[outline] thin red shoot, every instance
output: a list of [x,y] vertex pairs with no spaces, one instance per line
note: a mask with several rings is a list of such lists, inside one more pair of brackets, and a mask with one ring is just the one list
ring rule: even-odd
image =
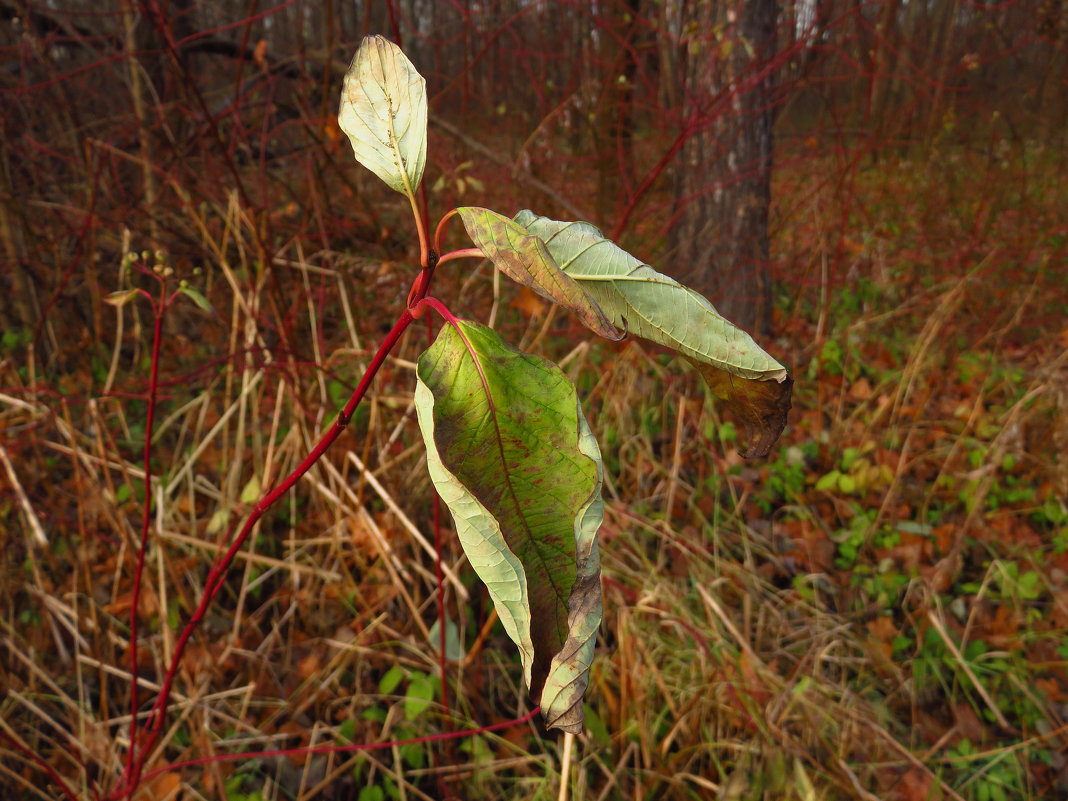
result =
[[151,464],[152,440],[157,397],[160,348],[161,348],[163,319],[168,303],[166,281],[160,278],[160,301],[153,304],[154,327],[143,451],[143,462],[145,493],[141,530],[131,596],[129,650],[130,680],[130,705],[131,715],[129,735],[130,742],[126,760],[125,774],[130,776],[134,768],[138,746],[138,677],[139,673],[138,656],[138,611],[145,560],[148,544],[152,507],[152,479]]
[[445,262],[461,258],[486,258],[484,253],[479,247],[471,248],[461,249],[447,253],[441,256],[438,261],[439,265]]
[[172,772],[179,769],[213,763],[233,761],[244,759],[265,759],[275,757],[283,757],[333,753],[350,753],[442,741],[458,739],[501,730],[526,723],[536,717],[540,712],[540,707],[535,706],[530,712],[518,718],[474,729],[440,733],[401,740],[366,744],[308,746],[298,748],[228,754],[219,754],[167,765],[145,774],[144,780],[148,780],[167,772]]
[[139,785],[145,760],[161,734],[172,688],[186,647],[192,635],[203,619],[209,606],[220,590],[226,575],[236,555],[263,514],[301,478],[341,434],[387,356],[414,319],[412,312],[406,309],[384,339],[354,392],[333,425],[296,469],[259,501],[226,551],[211,567],[198,605],[176,641],[173,654],[146,728],[148,734],[125,777],[125,786],[112,794],[111,798],[130,797]]
[[64,796],[72,801],[78,801],[78,796],[68,784],[64,781],[50,764],[40,756],[22,745],[21,743],[5,733],[0,732],[0,737],[7,741],[30,761],[36,765],[48,775],[59,787]]
[[424,216],[420,209],[414,194],[407,195],[411,208],[417,231],[420,250],[420,265],[425,268],[428,266],[429,251],[427,227],[424,223]]
[[416,305],[413,311],[417,310],[419,307],[426,306],[437,312],[448,324],[453,326],[464,341],[473,358],[475,353],[458,326],[459,321],[443,303],[436,298],[428,296],[421,299]]
[[434,248],[436,252],[441,253],[442,249],[442,241],[447,224],[452,218],[458,214],[458,210],[454,208],[445,214],[436,226],[434,237]]

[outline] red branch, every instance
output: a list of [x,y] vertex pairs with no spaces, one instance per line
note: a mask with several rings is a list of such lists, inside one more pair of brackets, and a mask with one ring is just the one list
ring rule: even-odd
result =
[[154,305],[154,327],[143,451],[143,460],[145,495],[139,546],[131,596],[129,649],[130,653],[129,660],[131,677],[130,700],[131,717],[129,734],[130,740],[126,763],[126,776],[132,775],[136,760],[138,737],[138,611],[145,560],[148,544],[152,507],[152,478],[151,467],[152,439],[157,398],[160,347],[162,339],[162,322],[168,303],[166,282],[162,280],[159,303]]
[[124,786],[111,794],[112,798],[130,797],[139,785],[145,759],[161,734],[172,688],[188,641],[205,616],[208,608],[220,590],[226,575],[236,555],[263,514],[300,479],[344,431],[352,415],[387,356],[415,317],[406,309],[382,342],[359,384],[333,425],[296,469],[291,472],[281,483],[259,501],[222,557],[216,560],[209,571],[199,603],[176,642],[172,658],[146,728],[149,733],[133,764],[133,769],[127,771]]
[[540,713],[540,708],[535,706],[531,711],[521,717],[474,729],[428,735],[408,739],[368,744],[310,746],[288,749],[215,755],[171,764],[146,773],[143,779],[148,780],[164,773],[171,772],[182,768],[220,762],[235,761],[240,759],[281,757],[336,753],[350,753],[382,749],[400,746],[458,739],[501,730],[526,723]]
[[[78,801],[78,796],[60,776],[52,766],[40,756],[25,747],[19,742],[5,733],[0,732],[0,737],[7,741],[30,761],[46,773],[58,785],[65,796],[73,801]],[[533,715],[537,708],[530,714]]]

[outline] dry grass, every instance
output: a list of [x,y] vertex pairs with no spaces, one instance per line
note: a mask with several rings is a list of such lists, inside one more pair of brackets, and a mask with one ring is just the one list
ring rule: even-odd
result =
[[[855,313],[832,306],[843,291],[818,278],[785,306],[778,349],[799,375],[797,408],[777,459],[743,466],[694,378],[637,345],[567,345],[568,322],[549,313],[518,324],[511,289],[498,297],[486,271],[442,276],[441,297],[461,297],[464,310],[494,307],[513,339],[555,352],[578,384],[609,465],[607,521],[602,533],[606,616],[589,694],[590,732],[576,739],[566,785],[572,799],[973,799],[982,785],[1017,777],[1032,798],[1055,786],[1066,737],[1065,661],[1055,648],[1068,620],[1063,553],[1040,537],[1065,529],[1034,523],[1035,510],[1063,498],[1064,466],[1049,447],[1064,437],[1066,362],[1047,341],[1029,351],[1022,321],[1051,302],[1048,272],[1012,291],[967,351],[988,374],[963,378],[954,343],[975,332],[976,303],[1001,267],[987,258],[890,303],[865,295]],[[180,761],[236,752],[399,739],[496,723],[528,711],[515,659],[483,593],[448,535],[443,546],[445,612],[464,651],[449,663],[449,709],[438,692],[428,710],[415,715],[414,688],[437,676],[437,594],[432,504],[411,402],[412,370],[426,337],[414,328],[389,362],[347,434],[259,526],[183,660],[169,718],[140,798],[333,799],[379,785],[398,798],[557,798],[564,744],[529,723],[475,738],[363,753],[254,758],[167,770]],[[143,306],[117,310],[112,349],[42,377],[31,349],[9,349],[0,363],[2,454],[0,621],[0,788],[26,798],[53,798],[57,791],[24,753],[38,754],[84,798],[118,783],[129,742],[128,618],[143,485],[139,454],[149,325]],[[155,442],[149,578],[140,602],[141,696],[150,700],[170,660],[177,628],[198,600],[208,565],[258,497],[305,456],[360,373],[407,279],[396,270],[290,246],[264,271],[256,264],[253,225],[234,202],[198,210],[182,222],[209,256],[197,281],[216,306],[211,317],[182,304],[171,312],[162,363],[164,386]],[[900,291],[908,231],[897,240],[859,246],[856,267],[888,293]],[[819,275],[830,248],[818,233],[796,226],[798,266]],[[841,461],[850,446],[867,462],[867,490],[817,489],[818,480],[833,468],[862,481],[862,471]],[[101,278],[106,292],[136,278],[112,269]],[[1009,480],[1037,488],[1027,501],[1009,499]],[[1038,589],[1020,590],[1020,574],[1037,572]]]
[[[512,341],[559,359],[576,382],[608,467],[602,549],[606,611],[588,698],[588,733],[567,744],[528,722],[465,739],[363,752],[244,758],[176,768],[181,761],[252,751],[399,740],[511,721],[529,710],[514,652],[445,524],[442,552],[445,612],[459,649],[448,662],[449,708],[436,687],[438,597],[433,505],[412,407],[413,368],[427,337],[411,328],[336,447],[259,523],[187,653],[140,799],[565,799],[588,801],[1065,798],[1068,794],[1068,362],[1064,155],[1027,144],[995,118],[956,140],[947,133],[921,162],[859,154],[886,134],[851,144],[848,132],[806,132],[801,154],[779,147],[772,219],[779,338],[767,345],[796,375],[794,412],[779,449],[765,462],[741,463],[727,427],[692,374],[639,345],[580,342],[577,326],[475,267],[446,265],[435,290],[459,314],[496,321]],[[5,41],[22,68],[4,72],[9,135],[0,140],[0,240],[11,275],[0,272],[0,664],[0,798],[56,799],[58,776],[86,801],[119,785],[128,749],[130,685],[138,681],[144,719],[213,560],[263,491],[296,466],[327,427],[404,300],[412,261],[406,209],[352,162],[325,93],[329,61],[353,50],[334,36],[298,55],[268,49],[261,84],[250,59],[168,67],[166,97],[148,91],[149,53],[80,47],[12,27]],[[440,119],[431,127],[430,204],[476,203],[509,212],[528,204],[545,213],[614,205],[613,146],[590,119],[571,131],[502,95],[466,106],[462,129]],[[166,317],[146,582],[138,607],[140,676],[129,675],[131,587],[145,493],[142,454],[152,321],[144,302],[115,309],[102,302],[108,292],[144,283],[126,256],[165,242],[174,267],[214,303],[212,315],[180,302]],[[632,222],[627,246],[653,262],[675,200],[662,180]],[[634,140],[636,165],[652,166],[663,157],[665,126]],[[454,182],[470,166],[486,192]],[[507,93],[515,76],[490,76]]]

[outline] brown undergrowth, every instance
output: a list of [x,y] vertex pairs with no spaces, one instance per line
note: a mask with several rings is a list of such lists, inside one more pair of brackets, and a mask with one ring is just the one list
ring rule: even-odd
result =
[[[606,615],[588,699],[589,734],[578,739],[569,782],[572,799],[946,799],[1053,798],[1065,790],[1068,659],[1068,474],[1060,455],[1068,437],[1064,199],[1049,152],[963,154],[948,149],[920,163],[840,164],[818,152],[779,169],[774,240],[780,294],[773,354],[791,367],[797,380],[791,424],[772,458],[748,464],[735,455],[733,430],[684,367],[634,343],[575,343],[573,325],[526,294],[496,287],[485,266],[442,274],[436,291],[461,313],[517,330],[513,339],[558,358],[575,380],[606,457],[608,513],[602,536]],[[182,233],[177,253],[139,253],[147,232],[104,231],[95,266],[32,329],[9,328],[0,365],[0,575],[0,786],[25,798],[54,798],[55,789],[15,743],[38,755],[86,798],[118,781],[128,743],[128,620],[138,524],[145,495],[141,465],[150,323],[145,307],[100,305],[101,295],[139,282],[130,262],[170,263],[212,301],[211,314],[180,304],[167,318],[154,462],[149,580],[139,604],[142,697],[152,700],[182,622],[196,603],[210,561],[259,496],[300,461],[340,407],[401,302],[407,279],[403,248],[380,228],[359,257],[313,247],[296,235],[264,264],[261,231],[236,196],[176,209],[167,226]],[[461,740],[352,754],[255,758],[168,770],[183,760],[241,751],[403,739],[519,718],[528,708],[512,649],[443,523],[449,707],[443,705],[438,680],[434,512],[412,405],[413,367],[428,334],[412,328],[340,442],[260,525],[183,661],[167,726],[139,798],[556,798],[562,745],[530,724]]]

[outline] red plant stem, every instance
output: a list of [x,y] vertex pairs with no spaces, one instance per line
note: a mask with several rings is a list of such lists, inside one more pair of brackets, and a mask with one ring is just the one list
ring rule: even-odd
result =
[[60,788],[65,797],[73,801],[78,801],[78,796],[47,761],[37,754],[25,747],[19,742],[5,733],[0,732],[0,737],[7,741],[30,761],[36,765],[48,775]]
[[[421,215],[419,223],[420,229],[429,234],[429,206],[425,182],[421,181],[418,187],[419,205]],[[428,243],[428,246],[433,243]]]
[[143,461],[145,494],[139,546],[131,596],[129,649],[130,653],[129,661],[131,677],[130,700],[131,717],[129,737],[130,741],[126,762],[126,776],[130,775],[134,767],[138,738],[138,609],[151,520],[152,502],[152,481],[151,464],[152,438],[157,396],[159,359],[162,336],[162,324],[168,301],[166,296],[167,288],[165,282],[161,281],[161,292],[158,304],[153,304],[154,328],[143,452]]
[[447,223],[458,214],[458,210],[454,208],[445,214],[440,220],[436,227],[434,237],[433,245],[436,252],[441,253],[442,249],[442,240]]
[[479,248],[470,248],[462,249],[450,252],[443,255],[438,259],[438,265],[450,261],[461,258],[470,258],[474,257],[481,258],[485,258],[484,252]]
[[183,768],[206,764],[252,758],[261,759],[276,757],[332,753],[350,753],[463,738],[500,730],[523,724],[531,720],[542,710],[536,705],[531,711],[521,717],[479,728],[428,735],[402,740],[365,744],[311,746],[277,750],[228,754],[219,754],[167,765],[145,774],[144,779],[148,780],[167,772],[171,772]]
[[[427,260],[428,265],[423,268],[411,286],[406,303],[407,308],[413,310],[428,292],[433,276],[434,270],[439,261],[435,251],[431,250],[428,255]],[[418,318],[418,314],[414,315]]]
[[424,305],[436,311],[446,322],[454,327],[464,340],[470,350],[470,345],[466,342],[466,338],[457,326],[459,321],[443,303],[434,297],[426,296],[421,299],[413,308],[413,312]]
[[387,9],[390,25],[392,35],[395,42],[398,47],[403,47],[403,42],[394,2],[393,0],[386,0]]
[[341,434],[388,354],[415,318],[407,308],[384,339],[356,389],[332,426],[303,461],[276,487],[259,501],[222,557],[217,559],[209,571],[198,605],[176,641],[172,658],[146,728],[149,733],[131,770],[127,769],[126,786],[112,794],[111,798],[130,797],[139,785],[145,760],[161,733],[170,695],[186,645],[222,586],[223,581],[236,555],[263,514],[303,476]]
[[[420,208],[415,193],[405,193],[409,201],[413,216],[417,232],[420,251],[420,266],[426,269],[429,265],[429,259],[430,247],[428,241],[428,234],[427,227],[424,222],[424,215]],[[408,187],[407,178],[405,178],[405,186]]]

